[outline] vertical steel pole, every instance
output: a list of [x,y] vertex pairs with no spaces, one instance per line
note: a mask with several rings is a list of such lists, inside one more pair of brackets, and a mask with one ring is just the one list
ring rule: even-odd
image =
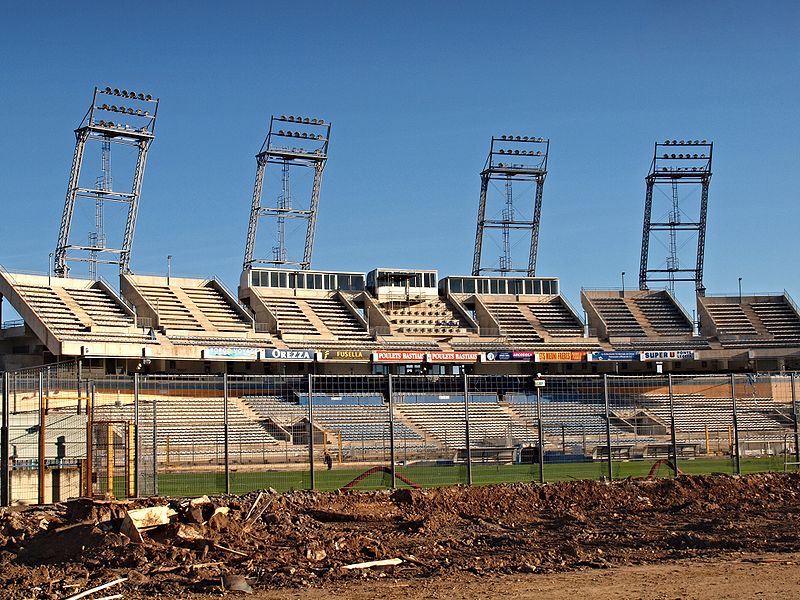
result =
[[2,428],[0,432],[0,506],[8,506],[10,503],[10,431],[10,397],[9,393],[10,377],[8,373],[3,373],[2,388]]
[[544,483],[544,447],[543,426],[541,400],[541,388],[536,385],[537,409],[537,420],[539,455],[539,463],[538,467],[539,471],[539,483]]
[[139,373],[134,373],[134,438],[134,488],[133,493],[134,497],[139,497],[140,481],[139,483],[140,471],[140,423],[139,400],[139,392],[140,386]]
[[603,374],[603,396],[605,408],[606,436],[607,460],[608,477],[609,481],[613,481],[613,472],[612,449],[611,436],[609,398],[608,387],[608,374]]
[[88,395],[87,398],[87,405],[86,458],[86,477],[85,492],[87,497],[92,497],[93,493],[93,485],[92,481],[93,473],[93,417],[95,390],[94,383],[87,381],[86,386]]
[[158,496],[158,478],[157,455],[158,451],[157,436],[157,401],[155,393],[153,396],[152,411],[152,466],[153,488],[153,495]]
[[46,458],[45,441],[45,410],[44,387],[44,381],[43,372],[39,371],[39,421],[38,444],[38,504],[45,504],[45,462]]
[[677,443],[676,439],[674,406],[673,385],[672,373],[668,373],[668,388],[669,392],[670,414],[671,440],[673,460],[674,474],[677,478],[679,469],[678,462]]
[[316,486],[314,467],[315,467],[314,456],[314,432],[313,409],[313,386],[312,375],[310,372],[307,377],[308,400],[309,440],[309,458],[310,480],[310,489],[314,490]]
[[470,435],[469,399],[468,388],[468,377],[465,371],[463,374],[464,397],[465,425],[466,462],[467,472],[467,484],[472,486],[473,482]]
[[392,375],[388,373],[388,398],[389,420],[390,448],[390,469],[391,489],[396,489],[396,464],[395,443],[394,420],[394,400]]
[[[793,426],[795,462],[800,463],[800,433],[798,430],[798,424],[797,403],[796,392],[795,373],[791,373],[791,388],[792,408]],[[799,465],[795,465],[795,469],[797,469]]]
[[736,474],[741,474],[740,446],[739,439],[739,433],[735,384],[735,376],[732,372],[730,375],[730,385],[732,404],[733,415],[734,443],[733,453],[734,457],[734,466]]
[[224,442],[224,463],[225,485],[225,493],[230,495],[230,468],[229,445],[229,409],[228,404],[229,398],[228,373],[223,373],[223,403],[224,401],[223,412]]

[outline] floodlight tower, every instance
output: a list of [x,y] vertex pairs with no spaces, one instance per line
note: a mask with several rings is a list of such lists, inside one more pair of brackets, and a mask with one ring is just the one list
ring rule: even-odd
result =
[[[503,135],[491,139],[490,150],[485,166],[481,174],[481,188],[472,274],[476,276],[492,272],[504,275],[511,273],[524,273],[530,276],[535,275],[538,245],[543,187],[547,171],[549,140],[539,137]],[[482,251],[484,235],[487,229],[501,229],[503,238],[503,252],[499,260],[499,267],[482,266]],[[530,249],[527,268],[514,268],[511,253],[510,230],[530,230]],[[500,219],[486,219],[486,212],[490,181],[501,181],[504,186],[504,207]],[[532,220],[517,220],[518,209],[514,207],[514,202],[525,196],[523,191],[515,193],[514,189],[525,187],[527,182],[535,182],[535,191]]]
[[[103,89],[95,88],[91,105],[80,125],[75,131],[76,143],[70,174],[67,193],[54,258],[54,271],[57,276],[65,277],[69,275],[68,261],[88,262],[96,267],[98,263],[119,265],[120,272],[130,272],[130,257],[147,154],[155,135],[155,126],[159,101],[148,94],[108,87]],[[80,185],[81,169],[87,142],[99,142],[102,150],[103,144],[115,144],[135,148],[137,155],[130,192],[111,190],[110,177],[97,179],[89,188]],[[97,231],[97,240],[87,245],[70,244],[70,233],[73,222],[75,204],[77,199],[92,199],[96,205],[96,220],[104,213],[96,204],[107,202],[128,204],[127,218],[120,249],[106,246],[104,231]],[[124,98],[125,105],[107,103],[116,101],[109,96]],[[115,113],[108,116],[104,113]]]
[[[713,143],[705,140],[667,140],[662,143],[656,143],[650,171],[646,178],[646,194],[640,265],[639,286],[640,290],[647,290],[650,283],[666,283],[673,292],[676,282],[694,282],[696,291],[702,295],[705,290],[703,283],[703,270],[707,216],[708,193],[711,175]],[[667,232],[669,239],[665,268],[649,268],[650,241],[653,233]],[[679,239],[697,233],[696,261],[694,265],[681,265],[678,257]],[[653,194],[656,188],[671,202],[666,213],[666,219],[652,220]],[[691,195],[699,190],[699,207],[693,199],[692,206],[688,206]],[[692,216],[685,216],[690,209]]]
[[[331,124],[322,119],[294,116],[271,116],[268,134],[256,158],[257,168],[243,266],[243,270],[248,270],[259,264],[281,267],[295,266],[305,270],[310,269],[313,249],[322,175],[327,158]],[[313,168],[313,180],[308,210],[293,205],[290,187],[290,172],[305,168]],[[286,219],[299,219],[307,221],[304,253],[302,260],[293,260],[289,258],[286,247],[285,230]],[[277,244],[273,249],[272,258],[255,258],[255,248],[258,223],[261,217],[267,217],[277,222]],[[281,170],[281,192],[275,206],[262,206],[262,194],[267,166],[271,164],[279,166]]]

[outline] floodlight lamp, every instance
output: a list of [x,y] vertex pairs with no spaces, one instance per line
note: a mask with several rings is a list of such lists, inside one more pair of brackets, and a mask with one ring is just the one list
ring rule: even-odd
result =
[[324,125],[325,123],[324,119],[318,119],[318,124],[320,125]]
[[303,119],[302,116],[295,116],[295,121],[299,123],[302,123]]
[[302,135],[303,138],[307,138],[308,136],[309,135],[305,132],[303,132]]
[[518,154],[517,155],[519,154],[519,150],[514,150],[514,154]]
[[300,133],[296,131],[294,133],[293,131],[293,136],[296,137],[300,137]]
[[310,119],[307,117],[306,116],[303,120],[303,122],[307,124],[308,123],[310,123]]
[[703,153],[704,154],[700,154],[700,158],[705,158],[705,154]]
[[132,108],[128,108],[127,111],[128,114],[134,114],[134,110]]
[[109,110],[109,106],[106,104],[102,104],[99,108],[102,110]]
[[115,126],[114,122],[110,121],[108,121],[107,123],[106,121],[106,126],[109,127],[113,127]]
[[504,164],[502,163],[498,163],[498,167],[504,167]]
[[152,96],[150,94],[146,94],[145,96],[145,100],[149,101],[152,100]]
[[543,155],[542,151],[537,151],[537,156],[541,156]]
[[291,115],[290,114],[287,118],[288,121],[293,122],[294,122],[294,117]]
[[528,136],[523,136],[523,140],[526,141],[528,141],[529,137],[528,139]]
[[506,135],[501,135],[500,138],[502,140],[506,140]]
[[669,155],[665,153],[662,158],[666,159],[669,158]]
[[143,93],[139,93],[137,96],[137,99],[142,100],[145,98]]
[[702,144],[706,144],[707,142],[706,140],[702,140]]
[[670,141],[669,140],[665,140],[664,143],[664,145],[670,145]]
[[662,171],[664,172],[668,171],[668,168],[666,167],[662,167]]
[[113,90],[110,87],[106,87],[104,90],[105,93],[107,94],[111,94]]
[[150,112],[145,110],[143,113],[144,116],[146,117],[150,117],[151,115],[151,113]]
[[312,124],[317,124],[317,120],[316,118],[312,118],[311,121]]
[[502,149],[499,149],[498,152],[499,154],[503,154],[506,152]]
[[323,140],[323,136],[322,134],[318,134],[317,137],[318,140]]
[[683,154],[679,154],[678,157],[678,158],[682,158],[680,159],[684,158],[684,155]]
[[117,112],[118,109],[116,105],[111,105],[110,110],[113,112]]
[[676,156],[673,152],[673,154],[671,154],[671,158],[674,158],[672,159],[676,158]]
[[671,142],[672,145],[677,145],[678,142],[676,142],[678,141],[673,139]]
[[520,136],[516,136],[515,140],[518,141],[522,140],[521,139],[521,137]]
[[693,157],[693,158],[697,159],[698,158],[698,154],[694,154]]

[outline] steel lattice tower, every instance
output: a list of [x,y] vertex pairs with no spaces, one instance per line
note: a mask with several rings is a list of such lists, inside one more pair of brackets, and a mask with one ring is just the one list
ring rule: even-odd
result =
[[[90,262],[95,270],[98,263],[119,265],[120,272],[130,272],[130,257],[147,154],[155,135],[155,126],[159,101],[148,94],[107,87],[103,89],[95,88],[91,105],[80,125],[75,131],[76,143],[69,179],[67,193],[54,258],[54,271],[57,276],[65,277],[69,275],[68,261]],[[81,170],[87,142],[111,143],[135,148],[137,154],[130,192],[116,191],[96,179],[92,187],[81,187],[80,182]],[[120,248],[106,247],[104,231],[101,239],[99,231],[96,242],[85,245],[70,244],[70,237],[76,199],[92,199],[96,205],[96,215],[102,214],[102,208],[97,207],[97,203],[112,202],[128,204],[127,218]],[[109,104],[112,96],[124,99],[126,105]],[[105,113],[115,113],[107,118],[115,120],[101,120],[96,117]]]
[[[707,216],[708,193],[711,174],[713,143],[702,141],[668,140],[662,143],[656,143],[650,171],[646,178],[646,193],[639,280],[639,289],[647,290],[650,283],[667,283],[669,288],[674,291],[675,282],[694,282],[696,291],[702,295],[705,290],[703,283],[703,270]],[[650,243],[653,233],[667,232],[669,237],[668,252],[665,262],[665,268],[649,268]],[[680,264],[678,253],[679,238],[696,233],[697,237],[696,260],[694,266]],[[666,221],[653,221],[652,217],[654,189],[661,189],[670,202]],[[700,189],[697,219],[682,220],[681,196],[686,204],[689,193]]]
[[[503,135],[491,139],[490,150],[485,166],[481,174],[481,187],[472,274],[476,276],[486,273],[524,273],[530,276],[535,275],[541,212],[543,187],[547,171],[549,140],[535,137]],[[530,230],[530,249],[527,268],[514,268],[511,253],[510,230]],[[484,236],[487,229],[502,229],[503,245],[498,267],[482,265],[482,253]],[[517,220],[514,202],[524,197],[524,193],[514,193],[514,187],[527,182],[535,182],[535,191],[532,220]],[[504,187],[504,206],[501,219],[486,219],[490,182],[502,180]]]
[[[248,270],[259,264],[278,266],[298,266],[302,269],[310,269],[313,249],[322,175],[326,164],[331,125],[322,119],[293,116],[277,116],[272,115],[268,134],[256,158],[257,168],[244,258],[243,269]],[[308,210],[293,206],[290,190],[290,171],[302,168],[313,168],[313,180]],[[287,253],[285,234],[286,219],[303,219],[307,221],[304,252],[302,260],[289,260]],[[267,217],[277,222],[277,245],[272,248],[272,259],[255,258],[255,248],[258,223],[261,217]],[[281,172],[281,193],[275,206],[262,207],[262,192],[264,184],[266,169],[269,164],[279,165]]]

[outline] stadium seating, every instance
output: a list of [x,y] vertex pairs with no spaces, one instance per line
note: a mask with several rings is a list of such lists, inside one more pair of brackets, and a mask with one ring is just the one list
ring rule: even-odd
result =
[[698,309],[701,315],[701,331],[707,337],[716,337],[724,348],[766,347],[785,347],[800,343],[800,318],[790,298],[785,294],[780,294],[737,297],[739,296],[698,297]]
[[393,332],[410,336],[441,336],[466,335],[469,329],[467,325],[447,302],[440,298],[428,298],[420,301],[410,300],[394,300],[381,303],[381,309],[390,321]]
[[327,328],[339,341],[350,342],[358,342],[371,341],[372,339],[369,333],[358,319],[335,297],[327,298],[311,298],[304,300],[308,306]]
[[532,344],[539,344],[544,341],[532,322],[523,312],[524,305],[515,303],[505,302],[492,303],[484,302],[485,305],[496,320],[500,326],[502,335],[512,342],[521,346],[526,347]]

